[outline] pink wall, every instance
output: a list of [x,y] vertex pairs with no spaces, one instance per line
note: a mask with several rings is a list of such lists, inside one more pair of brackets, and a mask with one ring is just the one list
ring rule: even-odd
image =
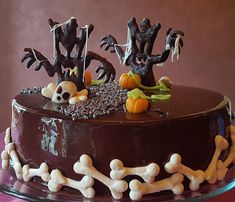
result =
[[[39,50],[44,53],[48,58],[52,58],[52,38],[47,21],[50,17],[63,23],[72,16],[77,17],[79,22],[83,25],[92,23],[96,26],[90,38],[88,46],[89,50],[95,51],[108,58],[114,65],[117,69],[118,73],[130,70],[120,65],[115,54],[111,55],[99,49],[99,40],[101,36],[107,33],[112,33],[118,40],[120,44],[125,43],[126,37],[126,24],[129,18],[133,16],[140,20],[144,17],[150,18],[152,23],[160,22],[162,25],[156,45],[155,53],[159,52],[163,48],[164,44],[165,31],[171,26],[181,30],[185,33],[184,41],[185,45],[180,60],[172,64],[170,60],[165,64],[163,68],[156,68],[156,76],[166,75],[171,77],[176,84],[202,87],[216,90],[221,92],[231,98],[235,110],[235,25],[235,1],[223,0],[216,0],[212,1],[206,0],[179,0],[175,1],[165,0],[121,0],[117,1],[99,0],[72,0],[68,1],[58,0],[42,0],[38,1],[24,0],[0,0],[0,39],[1,43],[0,50],[0,66],[1,70],[0,77],[0,131],[9,126],[11,117],[11,99],[23,88],[47,85],[50,79],[46,75],[45,71],[36,72],[32,69],[28,70],[20,61],[22,53],[23,47],[31,47]],[[94,65],[91,69],[95,69]]]

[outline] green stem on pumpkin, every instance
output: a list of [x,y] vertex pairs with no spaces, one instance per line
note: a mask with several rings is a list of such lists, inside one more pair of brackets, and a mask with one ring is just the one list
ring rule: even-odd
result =
[[91,85],[96,86],[103,84],[105,82],[102,80],[92,80]]
[[158,85],[149,87],[150,86],[146,86],[140,83],[135,77],[132,71],[129,71],[128,74],[135,82],[138,86],[140,88],[146,90],[155,90],[166,91],[170,91],[170,89],[166,87],[164,83],[160,82]]
[[164,94],[166,95],[162,94],[154,94],[150,96],[146,96],[143,91],[137,88],[136,88],[132,90],[127,93],[127,96],[130,97],[134,98],[135,99],[142,98],[154,101],[159,100],[163,101],[168,100],[172,97],[171,96],[170,94]]

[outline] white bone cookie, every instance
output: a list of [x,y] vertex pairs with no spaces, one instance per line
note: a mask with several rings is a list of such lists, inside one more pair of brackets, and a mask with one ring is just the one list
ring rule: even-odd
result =
[[[9,163],[10,157],[7,150],[7,149],[6,145],[5,148],[2,152],[1,155],[2,163],[1,165],[3,169],[7,169],[9,167]],[[9,144],[11,141],[11,132],[10,128],[7,128],[5,132],[5,136],[4,141],[5,145]]]
[[77,92],[74,96],[69,99],[69,104],[76,104],[82,101],[86,101],[88,98],[88,91],[87,89],[83,89],[83,90]]
[[47,87],[42,88],[41,92],[43,96],[51,99],[52,98],[56,88],[57,87],[55,83],[49,83]]
[[232,147],[231,145],[229,153],[225,161],[224,162],[225,166],[228,167],[231,163],[235,164],[235,126],[231,125],[230,128],[230,135],[232,143]]
[[12,161],[13,167],[13,168],[15,171],[16,175],[18,179],[22,179],[23,177],[22,167],[20,161],[16,152],[15,149],[14,143],[10,143],[6,145],[6,149]]
[[33,177],[37,176],[41,177],[41,178],[44,182],[48,182],[50,178],[49,169],[48,165],[46,163],[42,163],[38,169],[28,167],[30,166],[28,165],[24,165],[23,168],[23,177],[24,181],[30,181]]
[[175,173],[170,177],[150,184],[144,183],[142,183],[138,180],[133,180],[129,183],[130,191],[129,195],[132,200],[140,200],[144,194],[156,193],[165,190],[171,190],[174,194],[179,195],[183,193],[184,189],[182,182],[184,178],[185,177],[181,174],[179,173]]
[[112,195],[115,199],[121,199],[123,196],[123,192],[125,192],[127,190],[128,186],[127,182],[123,180],[114,180],[109,178],[97,170],[95,168],[93,165],[92,160],[88,155],[84,154],[80,157],[80,160],[75,163],[73,168],[76,173],[86,175],[94,178],[106,185],[110,190]]
[[165,170],[169,173],[180,173],[184,175],[190,180],[189,187],[190,189],[194,191],[198,189],[200,185],[205,179],[205,172],[201,170],[197,170],[195,171],[188,167],[187,167],[181,163],[181,156],[178,154],[172,154],[169,162],[165,164]]
[[159,173],[160,169],[159,167],[156,163],[152,163],[144,167],[136,167],[134,168],[124,167],[123,162],[117,159],[115,159],[110,162],[111,173],[110,171],[110,177],[113,179],[119,180],[129,175],[138,175],[138,176],[142,177],[145,182],[150,183],[154,182],[155,178]]
[[219,157],[222,151],[228,148],[229,145],[227,140],[223,137],[221,135],[217,135],[215,138],[215,144],[216,148],[210,164],[205,172],[206,174],[206,179],[210,184],[214,184],[217,181],[218,177],[216,172],[217,168],[217,164],[219,159]]
[[48,187],[50,191],[54,192],[58,192],[63,186],[67,186],[78,190],[82,193],[82,195],[88,198],[92,198],[95,196],[95,192],[93,188],[92,187],[94,183],[94,182],[93,178],[86,176],[85,176],[80,180],[82,181],[77,181],[66,177],[62,175],[62,173],[57,169],[54,170],[53,169],[50,175],[50,179],[48,183]]

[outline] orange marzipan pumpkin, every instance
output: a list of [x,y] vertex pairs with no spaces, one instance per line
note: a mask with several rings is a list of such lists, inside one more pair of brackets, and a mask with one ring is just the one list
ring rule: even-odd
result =
[[84,75],[85,79],[85,85],[91,85],[92,81],[92,76],[90,72],[89,71],[85,71]]
[[129,113],[139,113],[147,111],[149,103],[147,99],[143,98],[136,98],[138,99],[132,98],[131,97],[126,100],[126,108]]
[[[129,73],[123,73],[120,77],[119,82],[119,86],[123,89],[128,89],[130,90],[135,88],[138,87],[136,83],[128,74]],[[139,75],[135,74],[134,75],[135,79],[139,81],[140,83],[141,81],[141,77]]]

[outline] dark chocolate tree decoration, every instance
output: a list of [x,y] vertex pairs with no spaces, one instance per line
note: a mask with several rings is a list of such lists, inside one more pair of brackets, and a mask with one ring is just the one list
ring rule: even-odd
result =
[[118,45],[117,40],[111,35],[107,35],[102,37],[101,47],[105,46],[105,50],[110,50],[111,54],[112,53],[116,52],[118,56],[122,63],[126,65],[131,67],[133,73],[139,74],[142,80],[142,84],[148,86],[152,86],[156,85],[152,68],[154,64],[159,64],[165,62],[168,58],[171,51],[173,51],[173,56],[177,53],[177,58],[180,53],[180,48],[183,47],[183,42],[181,38],[184,34],[181,31],[169,29],[166,34],[166,44],[165,48],[161,54],[152,55],[152,52],[154,43],[158,33],[161,27],[160,23],[152,25],[150,24],[150,20],[146,18],[143,19],[140,24],[140,30],[137,24],[135,18],[131,18],[128,23],[128,42],[127,47],[125,53],[120,46],[124,45]]
[[[48,21],[54,35],[55,57],[52,63],[42,54],[38,51],[34,49],[29,48],[25,48],[24,51],[26,52],[23,56],[21,60],[22,63],[28,59],[27,68],[31,67],[33,63],[38,62],[35,65],[35,70],[37,71],[44,67],[50,77],[54,76],[56,72],[58,79],[58,83],[65,81],[70,81],[74,82],[79,90],[85,89],[84,80],[84,70],[88,68],[92,60],[96,60],[101,62],[101,65],[97,67],[96,72],[101,72],[97,79],[103,79],[105,76],[105,83],[114,80],[115,76],[115,70],[111,63],[104,58],[97,54],[91,51],[88,51],[83,54],[83,50],[86,45],[87,40],[94,28],[92,24],[81,28],[77,37],[77,30],[78,24],[76,18],[71,18],[65,25],[63,29],[61,24],[50,19]],[[61,43],[66,53],[65,55],[61,52],[59,43],[60,45]],[[77,73],[71,74],[73,68],[77,66]],[[71,54],[74,49],[75,54]]]

